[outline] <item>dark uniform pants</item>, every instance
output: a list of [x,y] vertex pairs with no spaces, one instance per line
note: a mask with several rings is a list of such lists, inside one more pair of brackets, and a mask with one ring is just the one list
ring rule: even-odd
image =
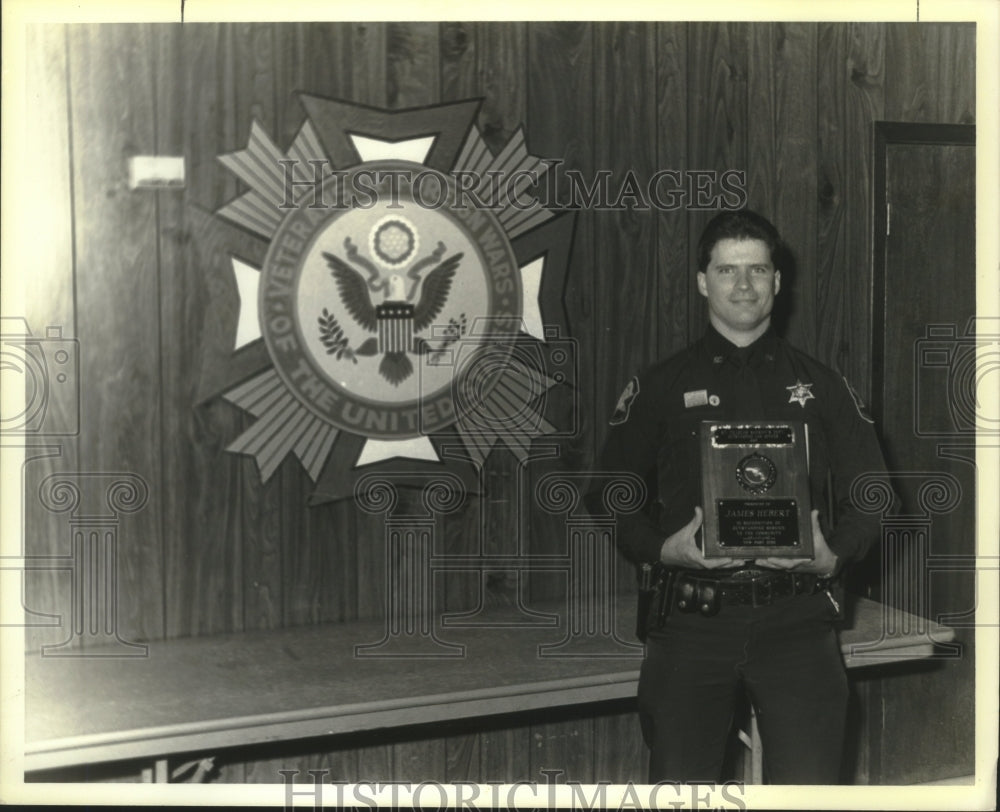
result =
[[837,784],[842,751],[848,692],[846,675],[833,623],[838,613],[827,593],[793,596],[764,607],[725,606],[713,617],[673,610],[661,631],[649,634],[639,685],[639,709],[644,739],[651,750],[649,781],[718,782],[734,715],[738,685],[744,684],[756,712],[763,749],[765,777],[772,784]]

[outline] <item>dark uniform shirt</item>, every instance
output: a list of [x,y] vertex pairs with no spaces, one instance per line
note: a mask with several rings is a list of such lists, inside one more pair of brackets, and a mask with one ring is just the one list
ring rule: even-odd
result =
[[740,349],[710,326],[702,339],[630,381],[616,407],[600,464],[602,472],[633,472],[653,484],[652,511],[619,517],[618,541],[625,555],[635,563],[658,562],[663,541],[693,519],[695,505],[701,506],[700,421],[798,420],[807,424],[811,505],[820,511],[820,525],[829,546],[843,562],[861,559],[880,534],[880,516],[859,511],[851,502],[851,485],[860,474],[886,470],[872,421],[844,377],[779,338],[771,328],[751,345]]

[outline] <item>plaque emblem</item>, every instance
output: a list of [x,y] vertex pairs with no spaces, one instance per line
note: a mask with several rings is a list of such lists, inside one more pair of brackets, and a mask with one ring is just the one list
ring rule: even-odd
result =
[[[397,161],[373,161],[331,182],[357,188],[365,177],[388,179],[371,185],[364,206],[328,210],[323,217],[305,205],[291,210],[278,227],[262,269],[259,304],[263,337],[274,366],[289,391],[311,412],[336,428],[390,441],[425,436],[454,423],[461,405],[456,402],[464,368],[487,345],[495,356],[490,363],[502,366],[501,353],[511,350],[522,321],[522,292],[515,255],[494,213],[450,205],[428,206],[410,179],[418,177],[426,188],[432,176],[448,202],[456,198],[450,179],[423,166]],[[503,376],[495,375],[477,380],[471,404],[489,401],[493,386],[505,384]],[[335,200],[334,189],[323,196]]]
[[806,426],[802,421],[726,423],[703,420],[700,427],[703,522],[702,549],[706,558],[731,557],[735,558],[778,557],[812,558],[814,550],[810,516],[810,495],[806,449]]
[[754,453],[742,459],[736,467],[736,478],[741,487],[746,491],[753,494],[761,494],[767,492],[775,483],[777,476],[777,468],[771,460],[762,454]]
[[[220,164],[242,182],[245,191],[215,211],[205,244],[212,255],[228,256],[240,299],[231,356],[205,364],[214,377],[201,399],[217,394],[257,418],[226,450],[254,457],[263,482],[271,478],[288,455],[296,457],[315,484],[311,505],[354,496],[354,483],[376,466],[447,468],[477,491],[479,470],[498,443],[523,460],[535,437],[572,435],[577,426],[555,426],[543,416],[550,388],[574,383],[576,359],[562,301],[575,218],[546,207],[529,193],[550,168],[546,161],[529,153],[520,128],[504,143],[490,144],[475,122],[480,102],[471,100],[391,112],[301,93],[306,118],[285,151],[254,121],[245,149],[219,157]],[[232,280],[213,280],[210,290],[226,291]],[[228,314],[234,312],[232,300],[215,303]]]

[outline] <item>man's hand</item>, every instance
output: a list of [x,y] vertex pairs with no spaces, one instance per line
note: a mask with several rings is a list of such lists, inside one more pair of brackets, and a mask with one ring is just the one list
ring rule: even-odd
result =
[[754,563],[760,566],[768,568],[818,574],[824,576],[832,576],[836,571],[839,557],[830,549],[820,528],[818,520],[818,510],[812,510],[811,515],[812,529],[814,545],[814,559],[798,558],[770,558],[756,559]]
[[735,566],[738,562],[731,558],[720,558],[706,559],[695,541],[696,534],[702,523],[703,515],[701,507],[694,507],[695,513],[693,520],[666,539],[661,547],[660,558],[661,562],[669,566],[692,568],[706,568],[713,569],[718,567]]

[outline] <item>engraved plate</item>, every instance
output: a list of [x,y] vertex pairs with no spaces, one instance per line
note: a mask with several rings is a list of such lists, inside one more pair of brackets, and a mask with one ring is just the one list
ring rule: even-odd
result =
[[705,420],[701,425],[702,478],[704,515],[703,550],[706,557],[732,557],[736,558],[781,557],[812,558],[814,553],[811,524],[805,425],[799,421],[723,423]]

